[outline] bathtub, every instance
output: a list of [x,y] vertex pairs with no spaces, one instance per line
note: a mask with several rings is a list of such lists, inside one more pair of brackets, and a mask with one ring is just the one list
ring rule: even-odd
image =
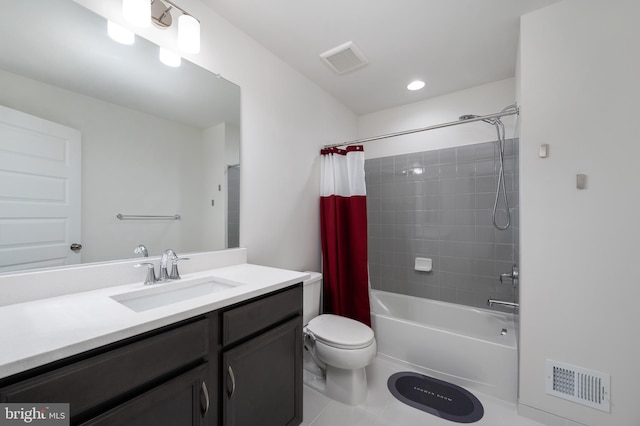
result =
[[378,347],[378,357],[404,365],[409,369],[505,400],[515,402],[517,398],[517,340],[513,314],[509,314],[376,290],[371,290],[371,320]]

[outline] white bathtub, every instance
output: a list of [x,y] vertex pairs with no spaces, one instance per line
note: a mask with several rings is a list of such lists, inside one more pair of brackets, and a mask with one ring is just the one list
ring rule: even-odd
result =
[[371,290],[372,325],[378,346],[378,356],[397,362],[425,374],[513,402],[517,400],[517,342],[513,315],[493,311],[376,290]]

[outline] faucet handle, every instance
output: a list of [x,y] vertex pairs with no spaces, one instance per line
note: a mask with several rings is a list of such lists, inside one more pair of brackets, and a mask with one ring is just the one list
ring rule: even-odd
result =
[[511,279],[512,285],[515,287],[517,284],[519,276],[519,271],[517,266],[513,265],[510,273],[504,273],[500,274],[499,281],[500,279],[500,283],[503,283],[503,278],[507,278]]
[[146,262],[144,263],[135,264],[134,267],[138,268],[147,266],[147,274],[143,285],[147,285],[154,284],[157,280],[155,273],[155,268],[153,263]]
[[187,257],[174,257],[171,261],[171,270],[169,275],[169,279],[179,279],[181,278],[178,271],[177,263],[181,260],[189,260],[189,258]]

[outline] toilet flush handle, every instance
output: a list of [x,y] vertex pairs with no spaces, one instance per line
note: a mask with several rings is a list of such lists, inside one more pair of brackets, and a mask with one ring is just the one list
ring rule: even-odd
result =
[[316,337],[315,336],[312,332],[307,329],[305,329],[304,332],[304,338],[310,340],[314,342],[316,341]]

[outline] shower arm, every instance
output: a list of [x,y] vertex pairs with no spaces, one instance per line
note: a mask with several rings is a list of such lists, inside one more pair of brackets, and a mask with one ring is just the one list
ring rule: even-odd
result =
[[324,148],[331,148],[348,146],[399,136],[437,129],[454,126],[467,123],[485,120],[497,119],[506,116],[515,115],[519,114],[519,107],[515,105],[510,105],[500,112],[471,118],[463,120],[458,120],[416,129],[409,130],[371,137],[335,144],[325,145]]

